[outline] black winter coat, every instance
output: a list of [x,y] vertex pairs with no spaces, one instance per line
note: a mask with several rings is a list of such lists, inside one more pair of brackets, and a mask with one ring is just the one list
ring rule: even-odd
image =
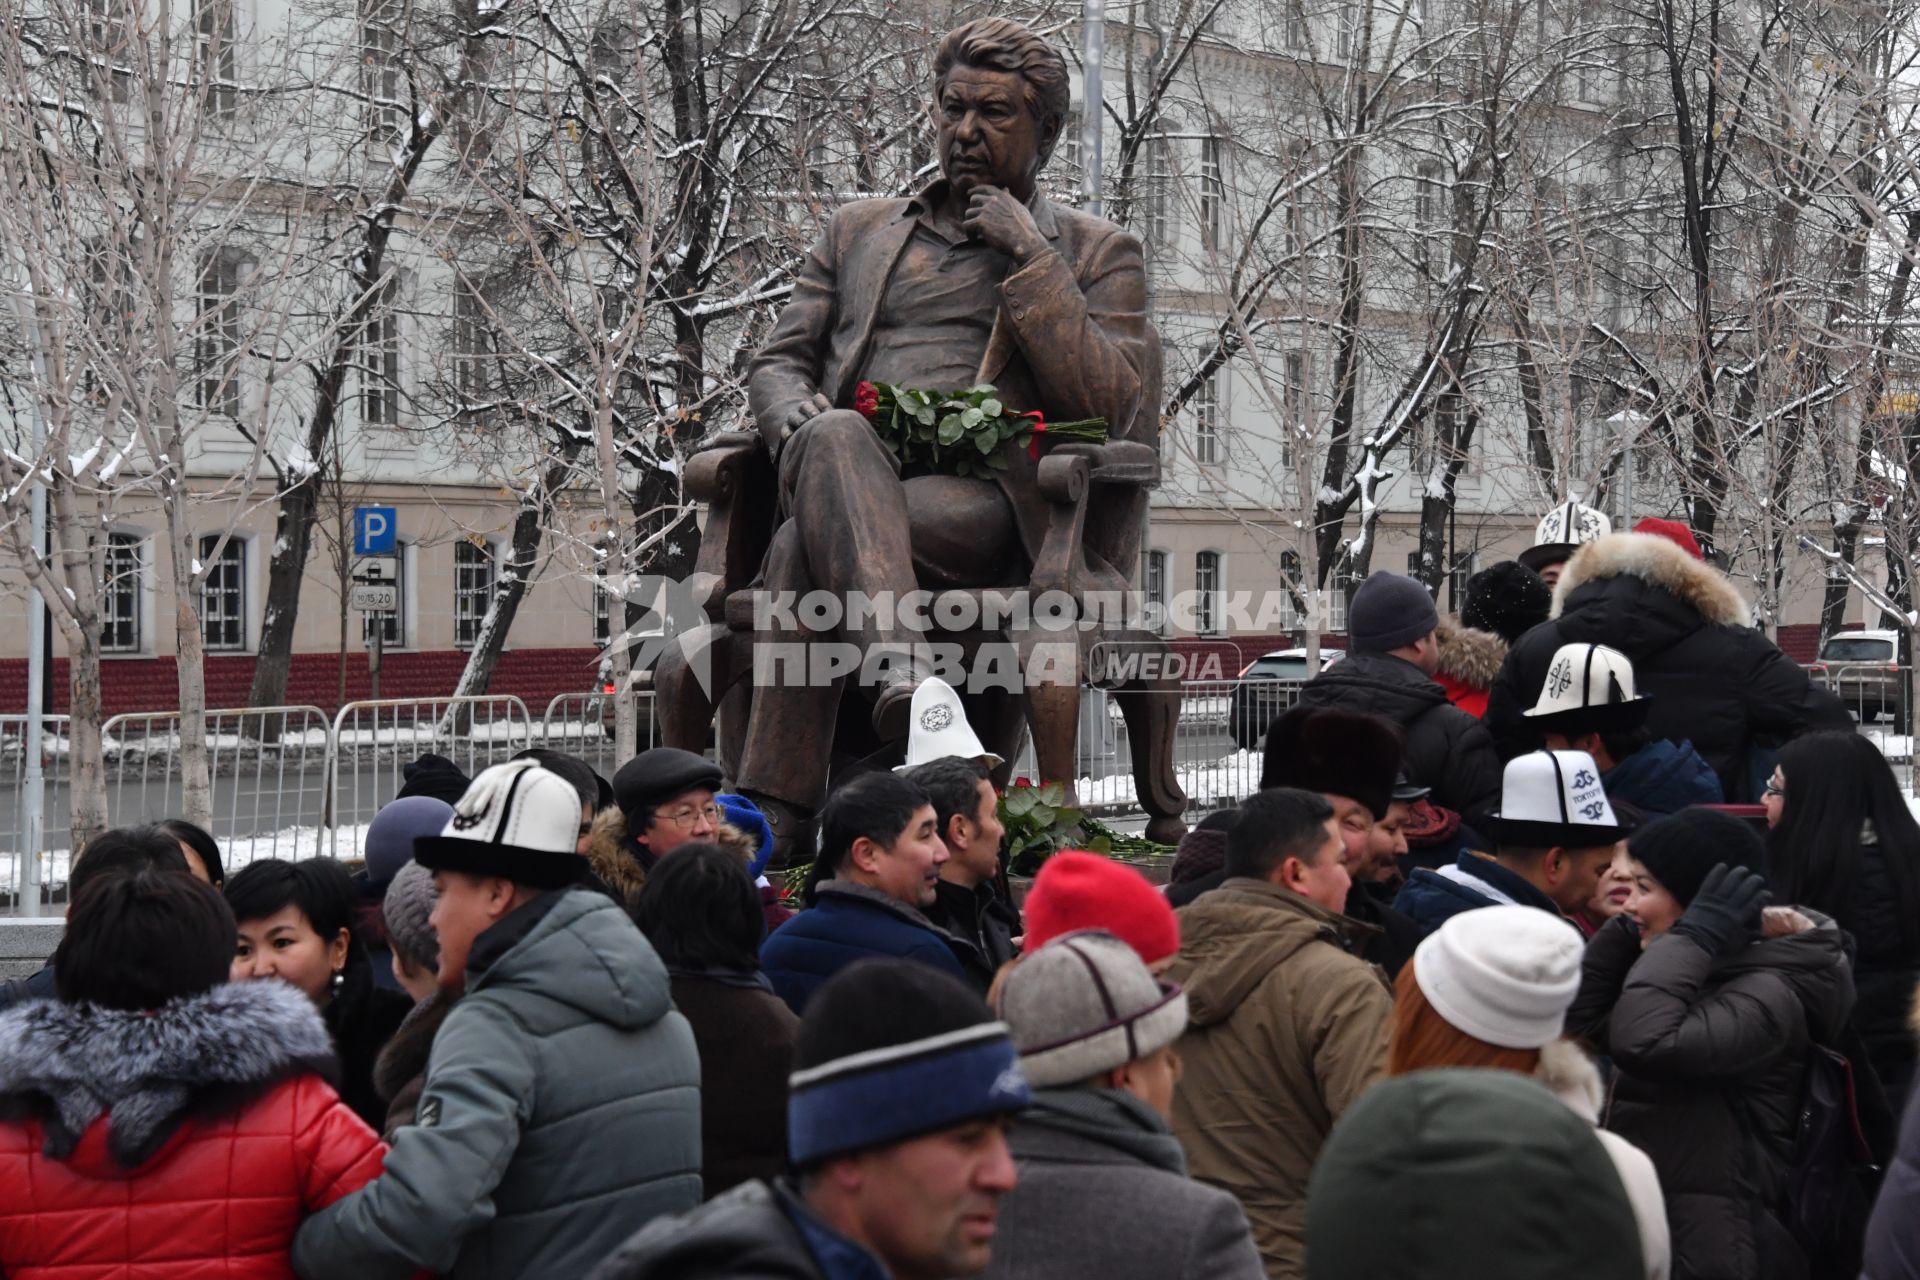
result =
[[1411,663],[1389,654],[1353,653],[1304,685],[1299,698],[1302,705],[1375,715],[1399,724],[1406,738],[1403,770],[1411,781],[1432,788],[1432,803],[1461,813],[1468,824],[1482,827],[1498,807],[1503,769],[1492,740],[1481,721],[1451,704],[1444,689]]
[[1614,534],[1582,546],[1565,567],[1555,591],[1554,616],[1515,642],[1491,690],[1486,721],[1506,759],[1541,746],[1540,737],[1521,714],[1537,702],[1555,652],[1566,643],[1599,643],[1621,650],[1634,663],[1636,692],[1652,698],[1646,725],[1653,738],[1689,741],[1718,774],[1727,803],[1754,803],[1772,750],[1799,733],[1818,728],[1850,729],[1853,723],[1837,697],[1811,684],[1806,673],[1753,627],[1749,608],[1726,577],[1665,539],[1649,534]]
[[343,1101],[377,1132],[384,1130],[388,1107],[373,1079],[378,1057],[414,1005],[405,993],[381,989],[374,985],[371,967],[362,953],[356,951],[343,971],[341,985],[320,1013],[336,1048],[340,1070],[339,1093]]
[[[1907,1102],[1896,1154],[1888,1167],[1865,1236],[1863,1280],[1920,1280],[1920,1091],[1914,1091]],[[1920,1033],[1920,1007],[1916,1007],[1912,1035]]]
[[1916,1043],[1908,1020],[1920,980],[1920,948],[1905,941],[1881,846],[1876,842],[1862,845],[1858,881],[1847,903],[1837,905],[1832,913],[1838,926],[1850,934],[1855,944],[1854,977],[1858,997],[1855,1012],[1855,1025],[1865,1043],[1869,1059],[1895,1114],[1899,1113],[1910,1090],[1916,1063]]
[[1018,954],[1013,939],[1023,931],[1019,912],[1004,902],[990,882],[971,890],[943,879],[937,881],[935,902],[922,910],[931,923],[970,946],[957,954],[971,976],[983,989],[990,984],[1000,968]]
[[1620,916],[1603,927],[1588,945],[1581,988],[1567,1021],[1568,1032],[1587,1038],[1617,1069],[1605,1126],[1645,1151],[1659,1173],[1672,1235],[1674,1280],[1754,1280],[1805,1275],[1805,1258],[1772,1211],[1783,1195],[1791,1150],[1798,1128],[1810,1044],[1839,1042],[1855,998],[1845,946],[1838,928],[1823,916],[1810,931],[1752,944],[1731,957],[1716,959],[1685,935],[1670,932],[1652,941],[1643,953],[1633,921]]

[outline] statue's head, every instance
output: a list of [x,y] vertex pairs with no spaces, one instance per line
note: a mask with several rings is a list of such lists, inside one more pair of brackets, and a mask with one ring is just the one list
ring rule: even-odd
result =
[[935,54],[933,119],[938,133],[938,158],[944,174],[959,192],[981,185],[1002,186],[1024,200],[1032,191],[1038,172],[1051,155],[1065,123],[1070,102],[1070,81],[1065,59],[1048,41],[1014,20],[999,17],[977,19],[947,33]]

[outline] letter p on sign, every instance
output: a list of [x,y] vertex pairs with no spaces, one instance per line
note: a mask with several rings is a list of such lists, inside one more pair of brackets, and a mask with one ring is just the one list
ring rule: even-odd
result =
[[390,555],[396,551],[397,524],[395,507],[357,507],[354,518],[354,555],[361,556]]

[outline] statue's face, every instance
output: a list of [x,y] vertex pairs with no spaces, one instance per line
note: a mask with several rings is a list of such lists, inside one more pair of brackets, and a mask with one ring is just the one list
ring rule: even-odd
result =
[[940,164],[946,177],[963,199],[972,188],[990,185],[1004,188],[1023,200],[1030,195],[1045,152],[1040,122],[1029,106],[1025,80],[1020,74],[960,65],[951,69],[934,108]]

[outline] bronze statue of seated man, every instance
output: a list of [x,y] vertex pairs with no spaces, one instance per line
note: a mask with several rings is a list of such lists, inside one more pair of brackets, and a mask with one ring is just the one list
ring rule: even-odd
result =
[[[988,17],[945,35],[936,54],[933,114],[942,176],[912,198],[865,199],[838,208],[798,275],[791,299],[749,370],[750,409],[776,464],[782,516],[762,570],[765,591],[902,599],[917,589],[1021,585],[1044,534],[1049,512],[1028,450],[1006,446],[1006,466],[993,480],[907,473],[852,404],[861,381],[949,392],[991,382],[1007,405],[1058,420],[1102,417],[1112,438],[1154,439],[1156,406],[1142,402],[1150,336],[1141,243],[1109,221],[1046,201],[1035,182],[1060,137],[1070,102],[1067,63],[1048,42],[1014,21]],[[763,804],[780,835],[806,820],[823,798],[838,692],[789,685],[757,686],[737,786]],[[904,737],[913,688],[924,676],[911,651],[928,640],[898,613],[892,618],[848,619],[834,638],[869,654],[874,728],[884,742]],[[1088,579],[1102,590],[1123,590],[1128,574],[1087,556]]]

